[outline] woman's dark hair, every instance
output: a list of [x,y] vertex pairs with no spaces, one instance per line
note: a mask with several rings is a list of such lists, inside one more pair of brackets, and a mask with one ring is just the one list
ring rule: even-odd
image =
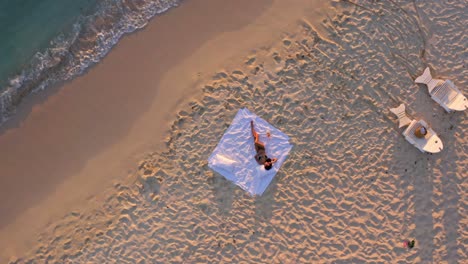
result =
[[267,157],[266,162],[271,162],[269,163],[271,164],[267,165],[264,166],[266,170],[270,170],[272,167],[271,159],[269,157],[268,159]]

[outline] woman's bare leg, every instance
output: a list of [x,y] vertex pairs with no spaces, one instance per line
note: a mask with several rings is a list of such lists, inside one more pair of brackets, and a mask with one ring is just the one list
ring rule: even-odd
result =
[[253,125],[253,121],[250,121],[250,126],[252,129],[252,135],[254,138],[255,151],[257,152],[261,149],[265,150],[265,144],[262,144],[264,143],[260,141],[258,134]]
[[259,142],[258,141],[258,134],[255,130],[254,128],[254,124],[252,120],[251,122],[251,128],[252,134],[254,138],[255,143]]
[[255,131],[253,121],[251,121],[251,126],[252,134],[254,138],[254,145],[257,153],[261,149],[265,150],[265,146],[264,143],[259,140],[259,136],[257,132]]

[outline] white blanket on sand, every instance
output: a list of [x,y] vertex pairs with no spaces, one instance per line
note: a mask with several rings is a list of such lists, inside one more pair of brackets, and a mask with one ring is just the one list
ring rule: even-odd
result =
[[[277,129],[261,118],[252,113],[245,108],[238,111],[232,123],[223,136],[215,149],[208,159],[208,164],[210,168],[222,175],[229,180],[233,182],[252,195],[261,195],[266,189],[278,171],[285,160],[292,147],[289,141],[289,137]],[[265,144],[266,153],[269,158],[277,158],[278,160],[270,170],[266,170],[263,165],[259,165],[255,159],[255,153],[254,140],[251,131],[250,121],[253,120],[255,129],[259,135],[259,140]]]

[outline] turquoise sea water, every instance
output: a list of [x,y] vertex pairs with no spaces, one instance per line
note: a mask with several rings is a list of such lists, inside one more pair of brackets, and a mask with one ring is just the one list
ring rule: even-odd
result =
[[83,1],[73,0],[0,0],[0,80],[3,87],[8,78],[15,74],[19,74],[23,66],[30,62],[33,56],[38,52],[47,48],[51,40],[57,35],[70,29],[72,25],[82,13],[90,10],[96,4],[96,0],[87,0]]
[[156,15],[178,5],[181,0],[0,0],[0,124],[10,116],[24,97],[32,92],[46,88],[59,81],[70,79],[82,73],[90,66],[100,61],[124,34],[132,32],[145,26],[149,20]]

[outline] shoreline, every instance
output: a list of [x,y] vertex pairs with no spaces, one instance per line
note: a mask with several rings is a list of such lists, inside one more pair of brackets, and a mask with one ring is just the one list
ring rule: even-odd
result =
[[[48,9],[52,12],[60,12],[61,7],[70,12],[74,7],[64,3],[57,3],[62,7],[55,6],[53,10],[42,4],[43,10],[36,10],[36,12],[43,13],[42,19],[49,17],[57,17],[56,26],[61,29],[41,46],[41,50],[33,50],[28,62],[22,62],[23,68],[10,76],[1,76],[7,78],[1,80],[2,84],[0,95],[0,125],[14,113],[17,106],[21,104],[23,99],[33,93],[50,87],[55,84],[71,80],[81,75],[91,66],[102,59],[118,41],[121,37],[145,26],[151,18],[176,6],[179,0],[168,0],[163,2],[143,1],[136,5],[124,2],[120,3],[110,0],[85,2],[86,8],[79,8],[79,14],[72,15],[68,14],[60,14],[68,20],[64,23],[60,23],[59,15],[48,14]],[[40,22],[32,22],[27,26],[35,26],[40,28]],[[111,12],[117,8],[122,12]],[[134,12],[134,8],[139,11]]]
[[[124,37],[102,61],[77,78],[28,97],[15,115],[5,123],[0,136],[0,148],[10,150],[0,153],[0,175],[13,175],[1,178],[1,197],[0,246],[5,252],[1,254],[14,255],[23,248],[29,246],[38,230],[66,212],[71,208],[77,208],[89,203],[97,203],[99,193],[118,182],[135,180],[136,165],[147,153],[164,148],[164,140],[171,123],[182,104],[200,92],[196,84],[214,75],[221,65],[238,63],[239,56],[245,56],[251,49],[265,44],[280,36],[286,28],[296,22],[297,17],[291,17],[280,22],[275,19],[301,10],[300,4],[290,6],[278,1],[232,1],[220,3],[214,0],[202,2],[189,0],[166,13],[156,17],[144,28]],[[256,36],[251,39],[244,36]]]

